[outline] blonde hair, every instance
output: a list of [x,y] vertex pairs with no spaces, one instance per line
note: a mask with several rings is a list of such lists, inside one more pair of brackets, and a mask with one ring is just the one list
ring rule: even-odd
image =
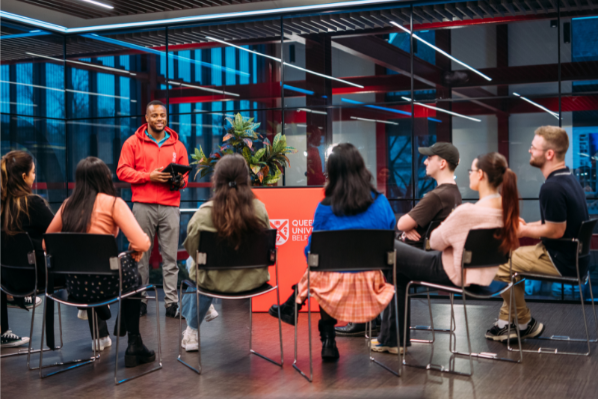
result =
[[535,135],[543,137],[546,142],[548,147],[547,149],[552,149],[555,153],[557,161],[563,161],[566,153],[569,147],[569,139],[566,131],[558,126],[542,126],[535,130]]
[[7,234],[11,235],[21,232],[21,226],[19,218],[22,211],[29,217],[27,196],[32,194],[31,188],[25,182],[22,176],[24,173],[28,175],[33,167],[33,159],[31,155],[24,151],[12,151],[3,156],[1,162],[1,213],[2,231]]

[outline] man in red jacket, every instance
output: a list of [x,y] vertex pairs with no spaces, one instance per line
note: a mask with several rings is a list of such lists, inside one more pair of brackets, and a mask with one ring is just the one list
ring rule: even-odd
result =
[[[117,171],[117,175],[120,180],[131,184],[133,207],[133,212],[138,222],[153,244],[156,229],[163,260],[163,287],[165,294],[166,317],[176,317],[178,313],[177,279],[178,275],[177,256],[179,236],[180,204],[181,195],[179,190],[171,190],[170,183],[171,174],[161,171],[171,163],[189,165],[186,148],[178,139],[178,134],[167,126],[167,116],[166,107],[159,101],[150,101],[146,109],[146,123],[137,130],[134,135],[126,140],[122,149]],[[152,249],[144,254],[138,265],[143,284],[149,284],[149,259]],[[141,308],[141,315],[147,314],[147,300],[143,300]],[[187,186],[188,176],[180,181],[179,189]]]

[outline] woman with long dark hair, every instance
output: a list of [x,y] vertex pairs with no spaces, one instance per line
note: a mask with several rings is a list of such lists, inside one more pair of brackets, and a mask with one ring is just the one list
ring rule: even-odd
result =
[[[212,180],[214,191],[213,198],[201,206],[188,223],[187,236],[184,245],[192,259],[199,248],[200,231],[217,232],[219,237],[238,248],[245,236],[262,232],[269,227],[269,218],[264,204],[256,199],[251,189],[249,169],[243,157],[237,154],[223,156],[216,165]],[[249,269],[245,270],[210,271],[198,270],[193,260],[189,272],[190,278],[204,289],[226,293],[236,293],[251,290],[261,286],[270,279],[268,268]],[[182,302],[182,315],[186,318],[187,326],[181,344],[186,351],[198,351],[198,329],[212,302],[212,298],[200,295],[199,321],[197,317],[197,303],[195,295],[184,295]],[[187,292],[195,292],[195,288],[188,288]]]
[[[113,184],[110,170],[102,160],[94,157],[87,157],[78,163],[75,174],[75,188],[71,196],[64,202],[48,229],[47,233],[67,232],[97,234],[110,234],[116,237],[120,228],[130,243],[130,249],[134,251],[133,259],[138,260],[150,247],[150,240],[140,227],[131,211],[125,202],[116,196],[116,191]],[[118,332],[121,336],[128,332],[128,347],[125,354],[125,367],[132,367],[155,360],[155,352],[146,348],[142,341],[139,330],[140,300],[126,298],[121,303],[122,330]],[[85,277],[67,274],[66,283],[69,295],[78,301],[95,302],[118,295],[119,285],[119,276],[93,276]],[[110,310],[106,307],[101,307],[95,309],[101,322],[99,340],[91,345],[100,350],[112,345],[105,322],[110,316]],[[123,292],[138,288],[123,285]],[[92,330],[91,310],[88,309],[88,319]]]
[[[325,198],[316,209],[313,222],[313,231],[357,229],[384,229],[393,230],[396,223],[395,216],[386,197],[375,190],[372,184],[372,175],[367,169],[363,159],[356,147],[348,142],[334,146],[327,162],[328,181],[325,188]],[[394,292],[393,286],[385,282],[382,272],[377,271],[350,273],[324,272],[312,272],[310,276],[310,294],[316,298],[320,306],[321,319],[318,324],[322,343],[322,360],[327,361],[335,361],[340,357],[335,340],[335,326],[338,319],[361,323],[369,322],[379,315],[391,300]],[[281,307],[281,319],[289,324],[294,324],[294,293]],[[300,309],[307,297],[307,270],[298,285],[297,303]],[[278,318],[278,310],[275,304],[268,313]],[[311,246],[311,235],[305,251],[306,258]],[[343,287],[353,287],[349,291]]]
[[[424,251],[395,240],[395,248],[397,252],[397,291],[400,343],[403,343],[405,297],[406,285],[413,280],[420,280],[440,284],[461,286],[461,260],[466,238],[471,229],[500,228],[501,250],[506,253],[518,247],[517,231],[519,226],[519,199],[516,174],[509,168],[505,157],[495,152],[479,156],[473,160],[469,174],[470,188],[479,193],[479,200],[475,204],[469,203],[458,206],[431,235],[430,240],[431,251]],[[395,328],[397,314],[393,301],[384,314],[378,338],[372,340],[372,350],[379,352],[388,352],[396,354],[399,350]],[[473,284],[486,286],[491,283],[498,270],[498,266],[495,268],[469,269],[464,272],[465,286]],[[409,328],[407,328],[406,344],[410,343]],[[408,310],[408,324],[410,318]]]
[[[18,250],[12,242],[11,238],[18,233],[28,233],[36,250],[42,250],[42,237],[54,216],[43,198],[32,193],[32,188],[36,175],[36,169],[33,158],[30,154],[24,151],[11,151],[1,158],[1,214],[2,236],[2,258],[8,258],[11,253]],[[41,304],[41,299],[35,297],[22,300],[14,299],[8,302],[6,294],[2,291],[1,298],[1,348],[19,346],[29,342],[29,337],[19,337],[9,329],[7,310],[8,306],[15,307],[24,306],[28,308]],[[24,272],[12,273],[3,269],[2,274],[3,284],[15,290],[32,290],[35,278],[33,273]],[[45,274],[44,263],[38,258],[38,289],[43,289],[45,285]],[[30,273],[29,279],[22,279]]]

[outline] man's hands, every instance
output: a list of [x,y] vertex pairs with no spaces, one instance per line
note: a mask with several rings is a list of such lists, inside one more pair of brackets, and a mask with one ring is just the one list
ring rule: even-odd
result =
[[405,232],[404,233],[404,237],[412,241],[419,241],[421,237],[419,233],[415,230],[417,229],[412,229],[412,230]]
[[[144,253],[145,252],[135,251],[131,253],[131,257],[137,262],[139,262],[141,259]],[[128,250],[131,251],[132,251],[131,245],[129,244]]]
[[168,173],[161,172],[163,169],[163,167],[159,167],[150,173],[150,181],[156,183],[167,183],[170,179],[171,175]]

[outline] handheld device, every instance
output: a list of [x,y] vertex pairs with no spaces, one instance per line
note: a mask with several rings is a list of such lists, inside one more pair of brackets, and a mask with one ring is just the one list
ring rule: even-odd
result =
[[173,163],[172,163],[164,168],[163,173],[170,173],[171,177],[169,180],[170,186],[170,191],[175,191],[180,189],[180,183],[186,174],[190,172],[193,168],[191,166]]

